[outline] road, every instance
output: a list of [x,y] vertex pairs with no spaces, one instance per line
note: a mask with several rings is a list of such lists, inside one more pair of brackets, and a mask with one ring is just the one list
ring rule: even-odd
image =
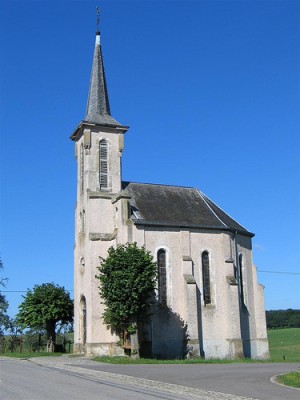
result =
[[93,400],[115,399],[120,400],[155,400],[159,399],[180,400],[198,399],[203,400],[247,400],[251,399],[268,400],[298,400],[300,396],[300,390],[283,387],[270,382],[270,378],[274,375],[292,370],[299,370],[299,364],[225,364],[219,365],[207,364],[185,365],[113,365],[96,363],[87,358],[57,357],[34,358],[29,360],[18,360],[2,357],[0,361],[0,400],[48,400],[52,399]]

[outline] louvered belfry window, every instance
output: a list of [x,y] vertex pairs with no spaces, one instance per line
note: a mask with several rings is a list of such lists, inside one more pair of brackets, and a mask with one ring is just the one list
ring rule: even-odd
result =
[[100,189],[107,189],[108,187],[108,150],[107,141],[105,140],[101,140],[99,144],[99,169],[100,169],[99,173],[100,177],[99,176],[100,182]]
[[203,300],[205,305],[209,304],[211,303],[211,299],[210,280],[210,276],[209,257],[209,253],[206,251],[202,253],[202,270],[203,290]]
[[164,306],[168,305],[167,304],[167,283],[166,262],[166,252],[164,249],[160,249],[157,254],[158,274],[158,289],[159,303]]

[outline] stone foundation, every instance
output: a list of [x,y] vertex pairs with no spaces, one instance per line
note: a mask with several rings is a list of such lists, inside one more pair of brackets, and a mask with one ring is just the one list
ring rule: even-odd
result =
[[115,345],[117,344],[113,342],[111,343],[87,343],[84,345],[78,343],[74,343],[73,352],[73,353],[78,354],[85,354],[89,356],[124,356],[124,350],[122,347]]

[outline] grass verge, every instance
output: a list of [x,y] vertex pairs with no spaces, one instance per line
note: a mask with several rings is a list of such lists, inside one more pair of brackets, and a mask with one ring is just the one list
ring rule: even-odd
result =
[[300,388],[300,372],[296,371],[294,371],[292,372],[278,376],[276,379],[279,383],[289,386],[297,388]]
[[105,363],[122,365],[127,364],[221,364],[244,363],[249,363],[266,362],[261,360],[241,359],[232,359],[234,360],[226,359],[203,359],[199,358],[189,359],[180,359],[176,360],[170,359],[171,360],[157,359],[147,359],[143,358],[139,359],[135,359],[125,356],[117,357],[101,356],[92,358],[93,362],[94,361]]

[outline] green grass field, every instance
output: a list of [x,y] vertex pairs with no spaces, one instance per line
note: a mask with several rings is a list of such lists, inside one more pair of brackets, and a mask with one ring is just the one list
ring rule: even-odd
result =
[[280,329],[268,330],[268,334],[270,354],[271,361],[275,362],[276,361],[283,362],[281,361],[294,362],[300,362],[300,328],[288,328],[286,329]]

